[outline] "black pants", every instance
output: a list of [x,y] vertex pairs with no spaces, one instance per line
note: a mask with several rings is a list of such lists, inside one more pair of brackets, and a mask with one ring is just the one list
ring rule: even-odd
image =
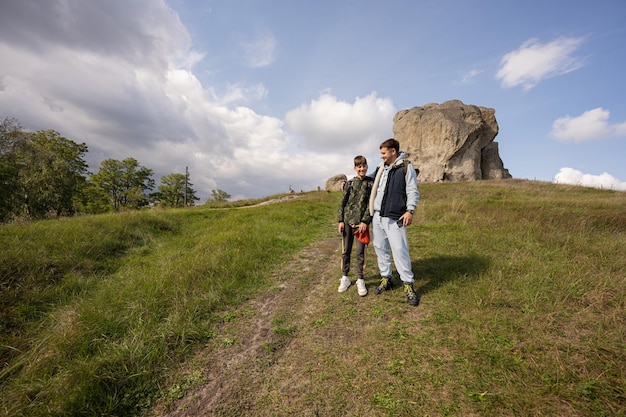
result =
[[350,270],[350,258],[353,245],[356,247],[357,274],[357,278],[360,279],[364,278],[365,254],[366,245],[363,244],[355,237],[354,232],[359,228],[346,224],[344,228],[343,235],[342,270],[343,275],[347,276]]

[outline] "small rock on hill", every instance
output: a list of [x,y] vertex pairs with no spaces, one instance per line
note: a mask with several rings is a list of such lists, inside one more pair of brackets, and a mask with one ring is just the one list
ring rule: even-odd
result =
[[347,176],[344,174],[338,174],[326,180],[325,189],[327,191],[341,191],[343,190],[343,186],[347,180]]

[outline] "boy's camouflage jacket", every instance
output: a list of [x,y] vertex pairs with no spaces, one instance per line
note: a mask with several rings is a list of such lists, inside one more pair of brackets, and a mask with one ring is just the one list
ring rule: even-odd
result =
[[373,183],[373,179],[367,176],[362,179],[355,177],[347,182],[344,189],[342,198],[338,213],[337,222],[343,222],[348,225],[357,225],[362,222],[368,224],[371,222],[371,216],[369,212],[368,205]]

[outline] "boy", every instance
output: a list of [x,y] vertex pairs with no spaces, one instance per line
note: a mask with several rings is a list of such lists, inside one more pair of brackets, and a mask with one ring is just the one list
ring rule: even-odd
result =
[[342,198],[338,213],[338,230],[342,235],[342,276],[339,287],[338,292],[345,292],[351,284],[348,274],[350,269],[350,256],[353,244],[356,240],[357,278],[356,284],[359,296],[367,296],[367,290],[364,280],[364,270],[366,245],[355,239],[355,232],[368,232],[368,226],[372,220],[368,207],[370,194],[372,189],[373,179],[366,176],[368,167],[366,158],[360,155],[354,158],[354,169],[357,175],[345,184]]

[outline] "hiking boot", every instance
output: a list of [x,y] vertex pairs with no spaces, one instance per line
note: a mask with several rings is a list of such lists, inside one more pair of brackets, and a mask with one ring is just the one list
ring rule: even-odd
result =
[[338,288],[338,292],[344,292],[350,287],[351,283],[350,279],[346,276],[342,276],[341,281],[340,279],[340,284]]
[[413,284],[411,283],[404,283],[404,289],[407,299],[408,304],[412,305],[413,306],[417,306],[419,303],[419,299],[416,293],[413,288]]
[[392,286],[391,277],[382,277],[378,286],[376,287],[375,292],[376,294],[380,294],[391,289]]
[[359,296],[366,296],[368,292],[368,291],[365,284],[364,279],[360,278],[361,279],[357,279],[356,283],[358,291]]

